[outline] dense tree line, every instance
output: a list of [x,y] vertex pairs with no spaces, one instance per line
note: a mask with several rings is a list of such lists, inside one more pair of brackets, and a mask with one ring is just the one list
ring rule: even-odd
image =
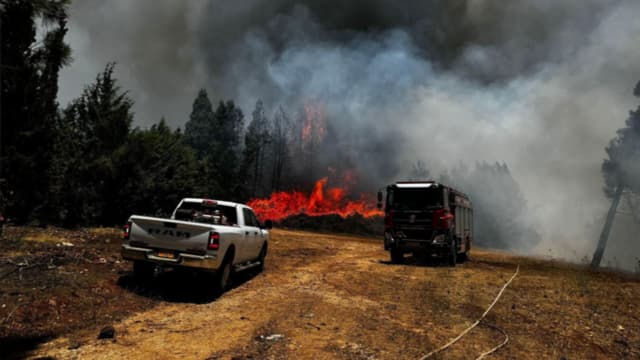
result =
[[[58,71],[70,61],[70,50],[64,39],[67,29],[66,25],[68,1],[20,1],[2,0],[0,4],[0,14],[1,94],[0,162],[0,200],[3,206],[11,209],[12,216],[23,219],[31,216],[48,217],[53,210],[47,201],[49,186],[52,176],[53,149],[56,136],[56,128],[60,118],[56,99],[58,88]],[[40,40],[36,41],[36,19],[46,22],[49,26]]]
[[[243,112],[233,101],[220,101],[214,108],[204,88],[198,92],[183,131],[169,128],[164,118],[148,129],[133,128],[133,102],[128,93],[119,87],[115,75],[115,65],[110,63],[78,97],[63,108],[57,102],[59,70],[70,62],[71,50],[64,40],[69,0],[0,0],[2,47],[1,69],[2,81],[0,184],[0,211],[16,223],[56,224],[66,226],[119,224],[132,212],[154,215],[167,215],[181,197],[196,196],[242,201],[255,196],[263,196],[283,186],[283,175],[289,163],[290,137],[293,125],[288,114],[280,107],[270,120],[263,103],[258,101],[246,131]],[[46,32],[40,37],[37,30],[39,21],[44,21]]]
[[[164,119],[147,129],[133,128],[132,101],[126,92],[120,89],[114,76],[114,64],[109,64],[83,92],[80,96],[62,109],[55,109],[55,120],[45,132],[50,141],[46,160],[39,160],[41,146],[31,143],[5,155],[3,146],[2,211],[18,223],[30,222],[59,224],[65,226],[118,224],[133,212],[157,216],[167,215],[182,197],[197,196],[242,201],[257,195],[265,195],[279,186],[281,180],[272,177],[280,177],[287,159],[285,111],[279,108],[273,124],[266,116],[262,102],[258,101],[246,133],[243,126],[244,117],[242,111],[231,101],[222,102],[214,109],[204,88],[197,93],[184,133],[179,129],[171,130]],[[36,162],[46,180],[39,183],[21,181],[17,175],[26,176],[24,170],[18,174],[6,171],[18,169],[25,163]],[[17,117],[3,116],[3,124],[18,126],[20,122]],[[35,171],[29,176],[37,176]]]

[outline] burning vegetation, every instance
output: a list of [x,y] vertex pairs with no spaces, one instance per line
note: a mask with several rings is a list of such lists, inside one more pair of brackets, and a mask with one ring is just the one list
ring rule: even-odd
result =
[[[276,159],[288,160],[280,165],[288,171],[287,183],[278,180],[276,186],[262,187],[262,194],[271,189],[270,196],[254,196],[248,203],[262,220],[268,219],[294,227],[302,227],[310,229],[329,230],[339,222],[352,217],[358,219],[369,219],[382,216],[382,212],[377,208],[373,193],[361,193],[354,195],[353,189],[357,187],[359,178],[353,169],[338,169],[333,165],[334,159],[322,154],[336,154],[331,149],[335,139],[334,135],[329,131],[327,118],[323,104],[316,101],[306,100],[295,121],[291,121],[282,111],[275,121],[275,130],[284,127],[284,131],[273,131],[274,148],[281,150],[274,152]],[[325,166],[329,175],[313,180],[314,174]],[[366,220],[365,226],[356,228],[373,228]],[[311,183],[315,184],[308,191],[300,190],[308,187]],[[372,231],[357,231],[361,233],[369,233]],[[282,187],[288,190],[275,190]],[[277,144],[285,144],[284,148]]]
[[314,187],[310,194],[306,194],[300,191],[287,191],[275,192],[269,198],[252,200],[247,204],[252,207],[261,219],[271,219],[275,221],[280,221],[295,215],[307,215],[313,217],[331,215],[337,215],[342,218],[357,215],[367,218],[383,215],[381,211],[376,208],[375,200],[371,194],[360,194],[358,200],[350,200],[346,187],[327,187],[328,177],[324,177],[316,182]]

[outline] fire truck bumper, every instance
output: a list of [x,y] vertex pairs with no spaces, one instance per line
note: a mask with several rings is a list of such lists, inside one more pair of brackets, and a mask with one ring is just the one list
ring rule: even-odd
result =
[[422,252],[439,253],[445,254],[449,252],[450,246],[449,242],[444,234],[438,234],[429,239],[402,238],[396,237],[389,233],[385,233],[385,241],[384,239],[385,250],[388,250],[392,248],[400,248],[407,252],[418,251]]

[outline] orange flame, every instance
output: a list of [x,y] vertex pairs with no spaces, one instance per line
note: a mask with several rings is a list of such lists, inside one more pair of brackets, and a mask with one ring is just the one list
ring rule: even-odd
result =
[[299,191],[283,192],[273,193],[269,199],[254,199],[248,202],[248,205],[253,208],[259,218],[263,220],[270,219],[274,221],[278,221],[294,215],[303,214],[311,216],[338,215],[344,218],[358,214],[364,217],[382,216],[383,212],[376,208],[374,198],[369,194],[361,194],[358,200],[348,200],[345,188],[336,187],[325,189],[329,178],[325,177],[317,181],[311,194],[307,195]]

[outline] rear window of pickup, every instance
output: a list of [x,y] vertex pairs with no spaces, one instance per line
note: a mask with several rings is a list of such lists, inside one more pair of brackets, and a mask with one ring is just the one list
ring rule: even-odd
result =
[[202,223],[207,223],[217,225],[228,225],[232,226],[237,224],[237,215],[235,207],[216,204],[211,204],[191,202],[183,202],[176,211],[175,216],[176,220],[197,222]]

